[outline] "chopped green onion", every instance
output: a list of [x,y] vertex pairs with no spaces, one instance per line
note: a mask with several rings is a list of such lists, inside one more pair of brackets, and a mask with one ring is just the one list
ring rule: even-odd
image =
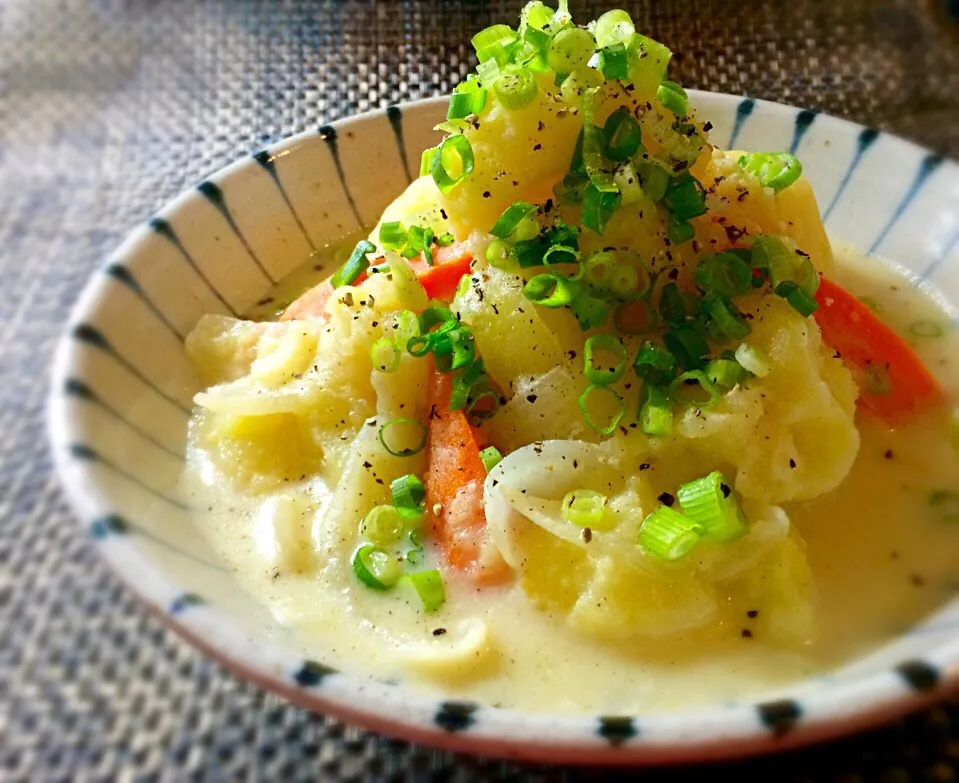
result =
[[615,80],[625,79],[628,75],[629,69],[629,65],[627,49],[624,43],[618,42],[599,50],[599,67],[606,79]]
[[786,281],[779,284],[775,289],[775,293],[786,300],[795,310],[805,317],[811,316],[819,307],[818,302],[808,293],[795,283],[791,281]]
[[663,337],[666,346],[676,358],[680,365],[687,368],[700,368],[703,364],[703,358],[709,351],[709,345],[700,327],[693,323],[685,323],[670,327]]
[[685,301],[676,283],[668,283],[663,288],[660,294],[660,298],[659,309],[664,321],[671,326],[676,326],[685,322],[687,316]]
[[502,52],[496,51],[494,57],[492,56],[485,61],[481,61],[476,69],[478,80],[481,84],[488,85],[492,85],[498,77],[500,72],[500,60],[504,63],[508,57],[505,58],[501,56]]
[[629,111],[624,108],[619,108],[611,114],[604,125],[603,132],[603,138],[606,156],[613,161],[625,161],[632,157],[640,147],[642,139],[641,130]]
[[372,508],[361,523],[360,532],[362,537],[377,546],[386,547],[393,547],[406,533],[408,526],[398,509],[392,505],[382,505]]
[[669,390],[670,397],[679,404],[693,406],[700,408],[710,408],[716,405],[722,397],[722,390],[709,377],[706,373],[700,370],[693,370],[684,373],[676,378],[670,385]]
[[444,604],[446,599],[445,588],[442,576],[438,570],[432,569],[409,574],[403,577],[402,581],[408,583],[414,590],[418,596],[426,612],[432,612],[437,610]]
[[375,370],[385,373],[390,373],[394,372],[399,368],[402,357],[402,350],[392,338],[386,337],[381,337],[374,342],[370,352],[372,364]]
[[[625,412],[622,398],[613,390],[605,386],[599,386],[591,384],[578,396],[578,404],[589,427],[601,435],[605,436],[611,434],[617,427]],[[614,412],[609,417],[605,425],[598,424],[590,411],[590,400],[598,395],[603,398],[607,403],[611,402],[615,407]]]
[[773,365],[769,355],[759,347],[745,343],[743,343],[736,349],[735,354],[736,361],[749,372],[758,377],[766,377],[773,369]]
[[725,476],[720,471],[714,471],[707,476],[681,485],[676,493],[685,516],[703,530],[702,534],[705,539],[721,542],[727,542],[738,538],[748,531],[748,523],[737,498]]
[[687,555],[700,542],[702,530],[697,524],[678,511],[666,506],[660,506],[645,518],[640,528],[638,542],[641,547],[652,556],[665,561],[675,561]]
[[408,538],[409,545],[404,554],[404,558],[409,565],[414,566],[421,565],[425,559],[425,550],[422,544],[419,531],[415,529],[410,531]]
[[571,311],[578,321],[582,331],[601,326],[606,320],[608,313],[607,304],[601,300],[584,293],[580,292],[569,305]]
[[644,95],[656,93],[658,87],[664,79],[672,53],[665,45],[639,34],[633,34],[628,41],[628,48],[630,60],[630,69],[629,78],[639,93]]
[[417,420],[399,417],[391,420],[380,427],[378,435],[381,443],[391,456],[406,457],[414,455],[422,451],[425,446],[429,432],[427,427]]
[[500,51],[504,50],[517,41],[519,37],[518,33],[507,25],[497,24],[486,28],[474,35],[471,42],[481,63],[493,57],[498,56]]
[[671,382],[674,376],[677,364],[676,359],[668,350],[652,342],[645,342],[639,350],[633,364],[635,374],[648,384],[655,386],[663,386]]
[[[477,423],[485,420],[494,415],[498,408],[502,403],[502,399],[498,393],[492,389],[486,389],[475,396],[467,406],[465,410],[467,417],[471,419],[471,423]],[[492,405],[488,408],[480,408],[480,403],[486,400],[492,400]]]
[[407,233],[407,242],[401,252],[402,255],[407,258],[414,258],[422,253],[429,264],[433,265],[432,248],[434,240],[434,233],[432,229],[427,227],[412,225]]
[[581,278],[594,292],[605,292],[609,290],[612,269],[616,261],[615,253],[611,251],[602,251],[589,255],[582,264]]
[[560,244],[553,244],[547,250],[543,257],[543,263],[546,265],[554,265],[571,263],[577,263],[579,259],[579,252],[575,248]]
[[331,277],[331,284],[334,289],[347,285],[351,285],[371,266],[366,254],[376,252],[376,246],[367,240],[361,240],[355,247],[345,264]]
[[705,372],[710,379],[714,383],[722,387],[731,388],[744,381],[749,377],[749,372],[733,359],[722,358],[711,361],[706,367]]
[[475,339],[470,329],[454,321],[448,323],[455,324],[454,328],[447,329],[445,325],[430,335],[430,349],[435,357],[451,356],[449,371],[455,370],[472,364],[475,357]]
[[522,201],[517,201],[508,207],[498,219],[490,231],[492,235],[500,239],[505,240],[514,232],[524,219],[536,212],[536,205]]
[[680,245],[692,240],[695,236],[695,228],[691,223],[678,221],[670,215],[667,226],[667,235],[671,242],[676,245]]
[[438,150],[438,147],[430,147],[421,153],[421,163],[419,176],[424,176],[430,173],[432,169],[433,160]]
[[430,342],[429,337],[421,335],[414,335],[407,341],[407,351],[413,356],[417,358],[421,358],[427,355],[430,351]]
[[625,254],[619,252],[616,256],[610,275],[609,291],[616,298],[622,300],[641,299],[649,293],[652,285],[652,280],[650,272],[643,262],[637,258],[628,260]]
[[535,304],[549,308],[557,308],[566,306],[572,303],[578,293],[577,285],[564,276],[551,274],[541,274],[533,277],[524,285],[523,292],[525,297]]
[[888,370],[888,365],[870,363],[864,373],[864,384],[866,388],[870,393],[878,395],[884,395],[890,393],[893,388],[892,380]]
[[435,241],[438,246],[442,247],[446,247],[452,245],[455,241],[455,236],[449,232],[445,232],[445,233],[437,237]]
[[408,474],[397,478],[391,482],[391,492],[393,505],[401,516],[407,519],[421,519],[425,514],[425,486],[415,474]]
[[463,366],[453,379],[450,407],[453,410],[461,410],[467,407],[467,413],[472,409],[471,399],[473,403],[481,396],[480,392],[486,388],[488,379],[486,375],[483,359],[478,359],[468,366]]
[[523,108],[531,103],[536,97],[538,90],[536,79],[532,71],[526,67],[514,65],[507,65],[500,72],[499,76],[493,84],[493,89],[501,105],[509,110],[515,110]]
[[[619,380],[625,372],[627,365],[627,351],[621,340],[611,335],[593,335],[586,340],[584,351],[584,375],[590,383],[596,386],[607,386]],[[617,363],[611,367],[598,366],[594,361],[594,355],[599,352],[605,352],[614,355]]]
[[480,451],[479,455],[486,471],[488,474],[503,458],[503,456],[495,446],[489,446]]
[[702,305],[703,311],[709,316],[719,329],[724,337],[736,339],[742,339],[752,332],[749,324],[743,317],[733,303],[726,296],[716,294],[704,298]]
[[464,119],[477,114],[485,107],[487,96],[487,91],[482,88],[478,88],[470,92],[465,92],[455,91],[451,96],[447,114],[447,119],[452,120]]
[[352,561],[353,572],[359,580],[369,588],[379,590],[387,590],[395,584],[401,576],[401,565],[397,559],[379,550],[374,545],[365,545],[358,548],[354,554]]
[[758,178],[763,186],[777,191],[785,188],[796,182],[802,176],[802,166],[798,159],[790,153],[749,153],[742,156],[738,162],[743,169]]
[[615,517],[606,514],[608,498],[600,492],[589,489],[579,489],[568,492],[564,497],[561,503],[561,515],[563,520],[582,528],[601,531],[609,531],[615,524]]
[[790,248],[779,236],[756,236],[752,244],[752,262],[755,267],[768,270],[770,282],[775,291],[783,282],[793,282],[811,296],[815,294],[819,284],[819,277],[809,258]]
[[450,310],[446,306],[440,305],[434,305],[423,310],[418,319],[419,330],[422,335],[427,335],[436,326],[441,325],[445,326],[451,324],[451,328],[455,328],[458,324],[457,320]]
[[418,317],[412,311],[406,310],[399,310],[392,313],[386,317],[384,327],[386,330],[392,328],[394,341],[401,348],[407,345],[410,339],[419,334],[419,330]]
[[686,222],[693,218],[706,214],[705,190],[700,182],[687,172],[684,173],[673,180],[672,184],[668,187],[664,198],[665,204],[677,222]]
[[[453,135],[445,139],[439,147],[431,162],[431,173],[435,183],[442,193],[447,193],[455,186],[469,177],[474,169],[474,157],[472,148],[468,139],[462,135]],[[450,171],[458,168],[460,173],[454,176]]]
[[591,229],[596,233],[602,235],[607,223],[620,204],[622,198],[620,192],[601,191],[592,181],[587,189],[583,203],[581,220],[583,225]]
[[[669,172],[658,164],[641,161],[635,164],[642,189],[647,198],[653,203],[657,203],[664,198],[671,180]],[[680,244],[679,240],[673,240]]]
[[677,83],[670,81],[663,81],[660,85],[657,91],[657,97],[664,106],[675,114],[678,118],[685,118],[688,112],[688,96],[685,90]]
[[926,338],[936,338],[941,337],[944,333],[943,327],[938,322],[927,320],[921,320],[912,323],[909,327],[909,332],[916,336]]
[[719,294],[729,297],[739,296],[749,290],[752,280],[752,267],[735,253],[725,252],[704,258],[697,267],[694,277],[696,284],[708,294],[713,293]]
[[578,27],[565,27],[557,32],[550,42],[547,57],[549,68],[558,74],[569,74],[578,68],[584,68],[595,51],[595,40],[589,31]]
[[486,252],[486,259],[489,264],[495,268],[502,269],[508,266],[508,261],[510,257],[510,246],[505,240],[499,239],[494,239],[489,245]]
[[665,436],[671,433],[673,421],[673,415],[670,401],[668,396],[661,388],[645,382],[640,397],[640,427],[645,434],[656,436]]
[[382,247],[387,250],[399,250],[403,248],[407,241],[407,232],[399,221],[393,222],[383,223],[380,228],[379,235],[379,241]]
[[591,90],[601,87],[603,83],[603,76],[597,71],[590,67],[580,67],[572,71],[562,83],[560,90],[561,99],[570,106],[579,107],[583,101],[584,95]]
[[594,32],[598,46],[604,48],[617,43],[628,41],[635,32],[635,27],[629,14],[623,10],[618,9],[605,12],[595,21]]
[[553,20],[554,10],[538,0],[533,0],[524,7],[521,13],[520,30],[524,33],[530,29],[541,31]]

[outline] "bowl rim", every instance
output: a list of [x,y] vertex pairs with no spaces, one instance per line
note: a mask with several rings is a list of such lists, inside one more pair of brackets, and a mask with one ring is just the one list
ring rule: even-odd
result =
[[[337,672],[306,660],[271,642],[255,639],[231,628],[230,617],[210,606],[194,606],[187,612],[171,612],[170,596],[184,593],[147,555],[133,545],[97,547],[110,568],[141,602],[178,635],[236,675],[295,704],[388,735],[446,750],[547,763],[630,765],[715,761],[790,749],[871,727],[941,699],[946,693],[959,691],[959,634],[935,647],[935,662],[916,660],[802,694],[805,679],[783,689],[790,697],[763,702],[745,700],[732,706],[707,705],[670,713],[594,716],[556,715],[434,697],[405,686],[367,680],[358,674]],[[62,388],[67,379],[78,374],[76,344],[70,337],[73,326],[86,319],[110,293],[105,287],[106,276],[97,271],[83,288],[56,346],[47,409],[48,436],[60,486],[81,529],[89,532],[91,522],[108,514],[93,472],[73,462],[69,448],[73,420]],[[727,94],[689,90],[693,105],[751,104],[749,111],[793,116],[801,110],[784,104]],[[122,262],[142,252],[149,232],[144,224],[133,230],[110,258]],[[395,111],[393,106],[346,117],[330,124],[342,132]],[[165,218],[190,208],[193,187],[162,206],[155,217]],[[449,96],[437,96],[399,104],[401,111],[439,111]],[[266,146],[265,151],[274,153],[293,148],[316,135],[309,129]],[[223,181],[256,164],[248,155],[213,173],[210,178]],[[864,126],[828,115],[818,115],[842,134],[863,133]],[[932,154],[915,143],[883,133],[918,157]],[[814,715],[803,716],[798,699],[816,699]]]

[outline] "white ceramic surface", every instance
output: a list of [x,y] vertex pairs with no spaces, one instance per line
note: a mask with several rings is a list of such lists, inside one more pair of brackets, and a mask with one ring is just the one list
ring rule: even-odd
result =
[[[396,736],[468,752],[560,762],[628,763],[683,762],[786,748],[860,728],[935,698],[959,682],[959,599],[885,647],[844,668],[746,701],[675,713],[573,717],[539,715],[423,696],[404,684],[379,682],[333,671],[318,650],[304,651],[291,631],[277,626],[266,611],[252,604],[193,527],[188,510],[174,497],[195,381],[183,351],[182,340],[203,313],[242,313],[315,249],[376,220],[383,207],[411,181],[422,149],[436,142],[431,127],[445,116],[446,99],[433,99],[363,115],[293,137],[226,168],[170,204],[134,232],[86,288],[60,344],[53,373],[50,430],[57,467],[84,534],[91,535],[109,563],[144,601],[183,636],[239,674],[297,703]],[[799,155],[816,192],[831,235],[901,264],[921,284],[933,284],[948,301],[959,302],[959,167],[902,140],[812,112],[731,96],[691,93],[700,115],[713,121],[712,139],[719,146],[761,150],[789,149]]]

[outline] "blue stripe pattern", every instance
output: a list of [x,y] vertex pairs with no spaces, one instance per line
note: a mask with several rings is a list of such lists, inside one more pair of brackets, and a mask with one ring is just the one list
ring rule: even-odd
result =
[[738,105],[736,111],[736,119],[727,147],[733,150],[746,120],[751,114],[755,107],[755,100],[751,98],[744,98]]
[[150,228],[170,242],[179,252],[184,260],[196,273],[213,294],[234,317],[238,317],[239,313],[222,295],[202,271],[189,252],[185,248],[167,220],[159,218],[152,218],[149,223]]
[[207,180],[197,185],[197,190],[206,197],[221,214],[258,268],[271,283],[277,283],[277,279],[271,276],[255,253],[237,224],[226,202],[222,189],[211,181]]
[[835,195],[823,214],[823,221],[826,222],[839,202],[851,179],[866,152],[873,144],[879,136],[879,132],[869,128],[864,128],[857,139],[857,149],[849,166],[840,183]]
[[145,292],[133,276],[129,269],[117,263],[109,263],[104,270],[105,274],[127,287],[142,301],[178,340],[183,340],[186,335],[174,326],[165,315]]
[[793,139],[789,149],[790,154],[795,155],[804,136],[820,112],[813,110],[802,110],[797,113],[795,121]]
[[875,254],[899,219],[919,192],[927,179],[938,167],[943,160],[942,156],[931,154],[925,157],[920,164],[915,180],[898,205],[887,223],[868,250],[869,255]]
[[189,417],[191,409],[161,389],[115,349],[98,329],[88,324],[78,324],[72,331],[72,336],[76,339],[100,350],[113,358],[158,395],[176,407]]
[[206,560],[176,546],[164,539],[116,514],[109,514],[93,521],[90,526],[90,535],[97,540],[103,540],[111,536],[121,537],[133,533],[146,539],[172,552],[213,570],[223,573],[229,573],[228,569],[219,564]]
[[268,151],[264,150],[253,155],[253,159],[267,171],[282,197],[297,225],[303,234],[313,253],[316,254],[317,250],[299,215],[293,205],[280,179],[275,163],[275,157],[271,155]]
[[399,106],[391,105],[386,108],[386,113],[395,137],[399,153],[407,179],[408,184],[412,182],[412,176],[409,164],[403,133],[402,112]]
[[337,134],[336,130],[330,125],[323,125],[318,130],[318,134],[327,144],[331,153],[332,159],[342,187],[350,207],[360,228],[364,227],[365,224],[359,212],[347,182],[340,158],[338,147]]
[[106,467],[135,485],[173,506],[185,511],[191,511],[190,507],[147,484],[139,477],[120,467],[91,447],[81,443],[74,443],[69,446],[69,453],[76,459],[98,463]]

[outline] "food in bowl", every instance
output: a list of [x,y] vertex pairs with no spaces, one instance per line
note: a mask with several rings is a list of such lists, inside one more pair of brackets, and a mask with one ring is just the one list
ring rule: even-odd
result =
[[896,270],[850,251],[834,253],[799,161],[791,153],[722,151],[709,144],[710,123],[692,112],[684,89],[665,78],[670,50],[636,31],[627,13],[612,10],[584,28],[574,25],[563,2],[556,12],[535,1],[524,8],[518,29],[496,24],[473,38],[481,65],[452,95],[442,141],[423,155],[421,176],[389,206],[368,237],[311,260],[243,320],[206,315],[186,341],[201,387],[191,425],[184,489],[204,512],[196,522],[250,592],[322,657],[343,669],[526,710],[588,714],[677,708],[766,690],[848,661],[912,624],[944,598],[959,540],[959,467],[950,437],[956,340],[948,314]]

